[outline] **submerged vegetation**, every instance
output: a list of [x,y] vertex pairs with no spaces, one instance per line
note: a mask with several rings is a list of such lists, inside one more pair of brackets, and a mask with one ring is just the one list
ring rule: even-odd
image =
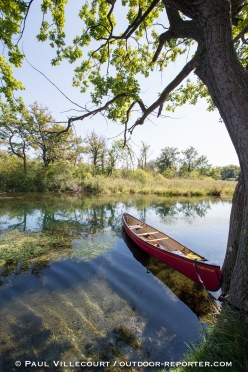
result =
[[[0,347],[1,357],[0,370],[12,371],[13,360],[57,360],[110,361],[108,371],[124,370],[124,368],[117,369],[114,363],[126,362],[130,366],[132,361],[141,360],[178,360],[185,349],[184,335],[191,331],[192,323],[197,334],[198,321],[194,314],[206,319],[209,308],[209,302],[203,290],[186,278],[170,269],[154,258],[147,262],[148,255],[139,250],[139,257],[132,249],[133,243],[129,242],[130,253],[124,243],[126,238],[122,229],[121,218],[123,209],[135,210],[140,219],[154,212],[159,218],[169,216],[198,217],[206,215],[212,205],[220,203],[219,198],[168,198],[148,195],[112,197],[106,196],[77,197],[63,194],[58,195],[50,194],[30,193],[24,194],[1,195],[0,200],[0,224],[2,251],[0,255],[3,259],[0,266],[2,303],[0,313],[2,321],[1,325],[2,343]],[[176,327],[171,326],[172,321],[166,314],[171,314],[174,309],[180,308],[179,298],[183,302],[181,310],[183,315],[191,317],[188,323],[176,317]],[[126,371],[137,371],[135,367],[127,367]],[[140,263],[148,268],[150,274],[146,275],[146,270]],[[152,275],[164,282],[165,286],[155,279]],[[186,325],[186,331],[180,331]],[[138,261],[132,258],[133,253]]]
[[12,271],[17,274],[30,272],[39,278],[41,269],[47,267],[52,263],[67,259],[75,261],[86,261],[94,258],[106,252],[114,246],[115,242],[115,234],[107,228],[103,228],[100,232],[90,233],[82,232],[79,224],[76,228],[65,222],[61,222],[58,226],[51,226],[47,229],[36,231],[13,229],[0,231],[0,277],[7,278]]

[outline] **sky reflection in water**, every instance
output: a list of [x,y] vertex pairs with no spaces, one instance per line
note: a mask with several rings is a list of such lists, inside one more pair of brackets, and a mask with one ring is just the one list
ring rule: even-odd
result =
[[[223,201],[216,199],[172,199],[145,197],[133,199],[129,197],[111,198],[71,198],[35,195],[29,199],[22,194],[17,198],[1,198],[0,226],[3,235],[16,228],[21,238],[26,238],[26,234],[42,234],[39,238],[43,242],[43,233],[50,237],[56,234],[64,234],[63,247],[58,247],[53,240],[49,249],[31,252],[32,256],[18,261],[13,250],[13,257],[6,259],[0,270],[1,275],[0,324],[2,336],[0,370],[12,370],[15,360],[46,360],[48,363],[53,360],[61,360],[67,362],[78,360],[94,360],[121,361],[125,360],[178,361],[187,349],[186,343],[199,340],[199,317],[205,320],[212,304],[203,289],[180,274],[141,251],[133,244],[123,231],[121,224],[121,214],[125,211],[147,222],[220,265],[224,258],[231,204],[229,200]],[[110,365],[106,371],[119,371],[116,366]],[[0,256],[5,257],[1,249]]]

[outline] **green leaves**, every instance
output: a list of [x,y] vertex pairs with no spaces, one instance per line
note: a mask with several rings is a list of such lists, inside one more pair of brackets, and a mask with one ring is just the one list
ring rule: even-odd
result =
[[187,79],[186,83],[173,91],[167,98],[167,102],[170,102],[166,106],[166,110],[170,112],[174,112],[178,106],[182,106],[187,103],[194,105],[198,102],[198,99],[203,98],[207,99],[208,106],[207,111],[212,111],[216,108],[208,92],[208,89],[200,79],[197,79],[195,83],[189,79]]
[[[25,2],[18,2],[10,0],[0,0],[0,38],[3,44],[7,51],[7,56],[0,55],[0,76],[2,83],[0,89],[0,93],[4,94],[7,99],[10,103],[13,103],[13,91],[21,89],[25,89],[24,88],[20,81],[16,80],[13,75],[13,70],[11,66],[20,67],[24,56],[20,51],[18,47],[18,43],[22,34],[22,24],[24,19],[27,12],[27,8]],[[14,41],[19,34],[19,37],[15,43]]]
[[0,55],[0,74],[2,81],[2,86],[0,86],[0,93],[3,93],[8,101],[13,104],[13,91],[16,90],[20,89],[24,89],[24,87],[20,81],[15,79],[13,75],[13,70],[9,63],[8,63],[2,55]]
[[[183,55],[187,55],[187,61],[191,46],[196,42],[192,37],[198,40],[193,33],[184,31],[195,24],[184,15],[179,12],[176,17],[182,28],[178,31],[165,16],[165,11],[169,14],[162,1],[156,0],[124,0],[120,3],[115,1],[97,0],[83,2],[77,18],[74,22],[82,22],[82,32],[77,35],[73,35],[72,42],[67,44],[65,28],[66,22],[66,6],[69,0],[43,0],[41,4],[41,11],[43,18],[37,40],[43,42],[48,41],[55,51],[55,55],[51,62],[53,66],[58,66],[64,59],[75,64],[75,72],[72,85],[79,88],[83,94],[90,89],[93,104],[97,106],[106,105],[106,115],[109,119],[126,123],[130,107],[137,102],[142,102],[143,106],[141,124],[150,113],[160,106],[159,116],[164,102],[156,102],[156,107],[152,106],[151,112],[145,108],[140,95],[142,78],[149,78],[154,71],[163,72],[170,63],[174,63]],[[14,78],[11,66],[20,67],[24,57],[17,46],[24,30],[25,21],[32,1],[0,0],[0,38],[9,53],[0,59],[0,74],[3,84],[0,88],[0,93],[3,93],[10,102],[13,96],[13,91],[23,88],[22,84]],[[208,103],[208,110],[211,111],[215,108],[206,87],[200,80],[194,81],[187,80],[184,84],[180,86],[182,79],[178,79],[178,86],[166,98],[165,110],[174,112],[177,107],[189,103],[195,105],[199,98],[205,98]],[[244,35],[248,29],[248,5],[244,5],[238,15],[233,15],[233,33],[237,55],[244,67],[248,64],[248,46]],[[122,96],[108,105],[105,103],[120,95]]]

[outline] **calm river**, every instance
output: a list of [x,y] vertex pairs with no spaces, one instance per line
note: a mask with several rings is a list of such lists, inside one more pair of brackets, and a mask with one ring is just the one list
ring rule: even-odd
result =
[[[155,370],[132,362],[162,363],[182,360],[188,343],[201,341],[200,330],[206,323],[211,306],[211,301],[203,289],[182,275],[141,251],[131,242],[122,229],[121,215],[125,211],[166,233],[185,245],[219,264],[223,263],[227,238],[231,203],[229,199],[173,198],[162,198],[146,196],[134,198],[123,196],[117,198],[97,197],[93,198],[32,194],[2,195],[0,199],[0,325],[1,332],[0,351],[0,371],[132,371]],[[90,367],[100,361],[102,366]]]

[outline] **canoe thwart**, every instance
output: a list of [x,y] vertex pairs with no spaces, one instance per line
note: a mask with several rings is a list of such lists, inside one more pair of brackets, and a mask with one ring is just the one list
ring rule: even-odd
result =
[[[221,269],[219,265],[212,263],[202,256],[181,244],[171,237],[164,233],[136,218],[124,212],[122,219],[124,228],[129,236],[139,247],[152,256],[158,259],[187,277],[196,283],[202,285],[210,291],[216,291],[221,287],[222,277]],[[161,241],[166,240],[166,243]]]
[[[168,237],[163,237],[165,238],[159,238],[157,240],[157,238],[153,240],[158,241],[168,239],[170,238]],[[149,241],[149,240],[148,239],[148,241]]]
[[158,241],[162,240],[169,239],[169,237],[163,237],[165,238],[161,238],[155,239]]
[[158,232],[144,232],[146,233],[136,234],[136,235],[140,236],[144,235],[155,234],[160,233]]

